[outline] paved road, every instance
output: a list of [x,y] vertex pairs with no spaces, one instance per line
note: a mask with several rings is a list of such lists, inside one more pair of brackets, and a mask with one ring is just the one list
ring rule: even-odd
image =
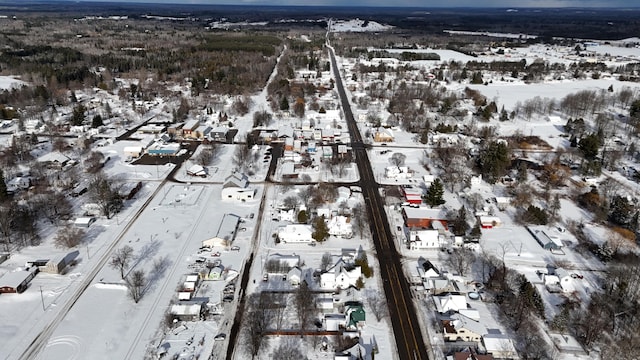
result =
[[400,255],[396,250],[392,234],[375,178],[366,149],[349,104],[337,66],[333,49],[329,49],[336,88],[340,96],[343,110],[351,137],[351,144],[360,175],[360,182],[369,216],[372,236],[380,266],[380,270],[397,347],[397,358],[402,359],[428,359],[427,348],[423,339],[420,326],[409,285],[403,273]]

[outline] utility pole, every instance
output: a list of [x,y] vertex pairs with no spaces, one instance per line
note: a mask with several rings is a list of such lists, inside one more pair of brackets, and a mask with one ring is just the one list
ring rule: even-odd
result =
[[40,292],[42,304],[43,311],[46,311],[44,301],[43,295],[42,286],[38,287],[40,288]]

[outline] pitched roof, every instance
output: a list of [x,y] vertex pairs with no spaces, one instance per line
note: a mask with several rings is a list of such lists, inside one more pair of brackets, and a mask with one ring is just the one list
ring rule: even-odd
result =
[[246,175],[234,172],[234,173],[225,178],[225,181],[223,185],[223,188],[235,187],[240,188],[245,188],[247,187],[249,183],[248,178]]

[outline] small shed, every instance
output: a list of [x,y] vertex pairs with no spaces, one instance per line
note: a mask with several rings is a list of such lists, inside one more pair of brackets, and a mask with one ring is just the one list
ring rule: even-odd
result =
[[88,228],[96,221],[96,217],[79,217],[74,221],[74,225],[75,227],[84,228]]

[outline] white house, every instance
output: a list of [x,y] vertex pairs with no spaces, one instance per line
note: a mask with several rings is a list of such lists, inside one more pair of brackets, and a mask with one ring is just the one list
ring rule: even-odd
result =
[[414,173],[410,171],[408,167],[404,166],[390,166],[385,168],[385,177],[391,179],[407,179],[412,177]]
[[300,268],[296,267],[293,267],[287,274],[287,279],[292,286],[298,286],[302,280],[302,272]]
[[221,198],[224,200],[228,200],[245,201],[254,199],[256,194],[256,190],[248,188],[249,184],[248,177],[243,174],[233,173],[232,175],[228,176],[225,180],[221,194]]
[[498,331],[493,329],[488,330],[489,333],[482,336],[482,341],[484,345],[486,351],[494,356],[494,358],[501,359],[511,359],[518,358],[517,351],[514,344],[512,339]]
[[313,230],[312,225],[300,224],[291,224],[285,226],[279,227],[277,235],[279,240],[283,243],[310,243],[315,241],[312,236]]
[[428,249],[436,249],[440,248],[442,244],[438,230],[430,229],[411,229],[409,232],[409,236],[410,246],[411,250]]
[[207,170],[203,166],[196,164],[195,164],[188,169],[187,170],[187,175],[194,176],[202,177],[206,177],[207,175]]
[[343,289],[351,286],[355,286],[358,280],[362,275],[360,266],[350,266],[340,259],[333,267],[320,275],[320,287],[326,289],[334,289],[338,288]]
[[[562,291],[566,293],[570,293],[576,291],[576,284],[574,279],[568,271],[562,268],[558,268],[554,271],[557,278],[557,284],[561,287]],[[545,278],[550,277],[548,274]]]
[[420,277],[423,281],[428,279],[437,278],[441,276],[440,272],[430,261],[420,257],[417,262],[418,266],[418,273]]
[[328,229],[330,235],[339,237],[344,238],[351,238],[353,235],[353,228],[350,222],[350,218],[343,216],[336,216],[326,221]]

